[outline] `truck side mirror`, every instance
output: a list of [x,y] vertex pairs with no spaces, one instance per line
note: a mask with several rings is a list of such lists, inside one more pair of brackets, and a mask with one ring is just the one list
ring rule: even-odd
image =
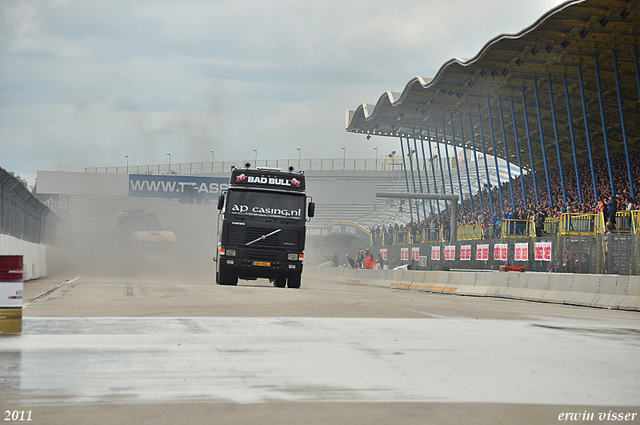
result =
[[219,195],[218,200],[217,208],[218,210],[222,210],[223,209],[224,201],[225,198],[224,195]]
[[310,202],[308,205],[308,211],[307,216],[311,218],[314,217],[315,213],[315,204],[314,202]]

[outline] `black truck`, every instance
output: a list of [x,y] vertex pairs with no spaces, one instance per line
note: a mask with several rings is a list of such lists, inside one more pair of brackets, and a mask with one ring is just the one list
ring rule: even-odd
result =
[[306,232],[305,227],[307,219],[314,216],[315,205],[305,193],[305,178],[303,173],[294,173],[291,166],[288,172],[269,169],[251,169],[247,163],[244,169],[232,168],[229,188],[218,198],[218,248],[216,254],[216,283],[222,285],[237,285],[238,279],[253,280],[260,278],[269,278],[278,287],[300,288]]

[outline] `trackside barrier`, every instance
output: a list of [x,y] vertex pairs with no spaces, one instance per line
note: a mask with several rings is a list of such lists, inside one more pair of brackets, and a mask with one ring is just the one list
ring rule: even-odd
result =
[[476,273],[477,276],[476,281],[476,286],[475,290],[479,292],[484,288],[487,289],[480,295],[495,297],[504,297],[509,287],[511,273],[500,273],[488,272],[486,273]]
[[592,301],[592,306],[599,307],[607,307],[618,308],[626,296],[628,284],[628,276],[604,275],[601,276],[600,285],[598,293]]
[[603,275],[581,275],[578,279],[574,279],[570,292],[565,300],[565,303],[574,305],[587,306],[591,306],[599,288],[600,288],[600,281]]
[[634,276],[629,277],[626,297],[624,298],[619,307],[620,309],[625,310],[638,310],[640,305],[640,277]]
[[[460,284],[456,292],[457,294],[465,295],[484,296],[486,292],[486,288],[480,287],[476,288],[476,283],[477,279],[476,277],[476,273],[466,273],[462,278],[461,276]],[[455,273],[460,273],[459,271]]]
[[506,273],[498,272],[499,273],[494,273],[498,279],[508,279],[507,286],[501,296],[505,298],[516,299],[523,299],[525,292],[527,291],[529,278],[533,275],[531,273],[511,272]]
[[520,298],[529,301],[542,301],[544,296],[549,289],[549,283],[550,273],[537,273],[533,276],[530,275],[527,281],[526,288],[523,294]]
[[20,334],[22,329],[23,286],[23,255],[0,255],[0,334]]
[[547,288],[541,297],[543,301],[562,304],[566,302],[569,296],[571,295],[575,280],[576,275],[563,273],[561,274],[549,274],[549,278]]
[[460,273],[447,272],[443,271],[426,271],[424,272],[415,272],[414,283],[419,282],[421,287],[420,289],[423,291],[435,293],[455,293],[460,285]]
[[369,285],[401,290],[416,290],[435,293],[493,297],[593,307],[640,311],[640,276],[574,274],[570,273],[476,271],[438,271],[380,270],[340,269],[323,267],[319,268],[305,268],[305,274],[323,280],[346,284]]

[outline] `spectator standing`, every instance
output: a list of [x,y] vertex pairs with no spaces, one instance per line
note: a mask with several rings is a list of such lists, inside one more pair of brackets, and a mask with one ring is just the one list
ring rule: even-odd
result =
[[612,223],[612,224],[615,229],[615,217],[617,210],[617,204],[616,200],[614,196],[610,196],[607,205],[607,219],[604,221]]
[[373,255],[374,254],[369,253],[369,250],[368,250],[365,252],[366,256],[363,266],[364,269],[373,269],[375,265],[375,259]]

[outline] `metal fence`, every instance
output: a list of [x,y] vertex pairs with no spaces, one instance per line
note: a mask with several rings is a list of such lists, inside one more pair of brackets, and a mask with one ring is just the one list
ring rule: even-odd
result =
[[[504,239],[523,239],[539,237],[572,236],[594,236],[605,233],[605,223],[602,214],[563,214],[558,218],[546,218],[540,234],[537,233],[533,220],[502,220],[497,224],[486,225],[478,223],[469,225],[462,225],[457,227],[457,240],[462,241],[484,240],[497,238]],[[411,243],[438,242],[450,239],[448,233],[448,225],[440,228],[427,228],[413,229],[409,226],[391,230],[381,234],[371,233],[372,245],[391,245]],[[640,235],[640,211],[623,211],[616,214],[615,227],[610,231],[623,235]]]
[[302,159],[289,159],[226,161],[212,161],[132,166],[90,167],[85,168],[85,172],[91,173],[140,174],[156,175],[175,174],[194,174],[228,172],[231,166],[242,166],[249,161],[254,167],[259,167],[285,170],[292,166],[297,169],[306,171],[313,170],[328,171],[347,170],[351,171],[358,170],[382,171],[393,170],[401,170],[403,166],[402,157],[398,156],[391,157],[383,156],[379,158],[330,158]]
[[0,167],[0,233],[12,236],[25,241],[40,244],[54,244],[58,242],[61,222],[55,214],[40,202],[16,179]]
[[501,266],[521,267],[530,271],[599,274],[640,275],[640,236],[627,233],[612,232],[605,235],[572,235],[542,238],[473,240],[452,242],[389,245],[383,246],[373,246],[369,248],[383,265],[392,268],[407,264],[413,269],[438,270],[466,269],[473,270],[499,270]]

